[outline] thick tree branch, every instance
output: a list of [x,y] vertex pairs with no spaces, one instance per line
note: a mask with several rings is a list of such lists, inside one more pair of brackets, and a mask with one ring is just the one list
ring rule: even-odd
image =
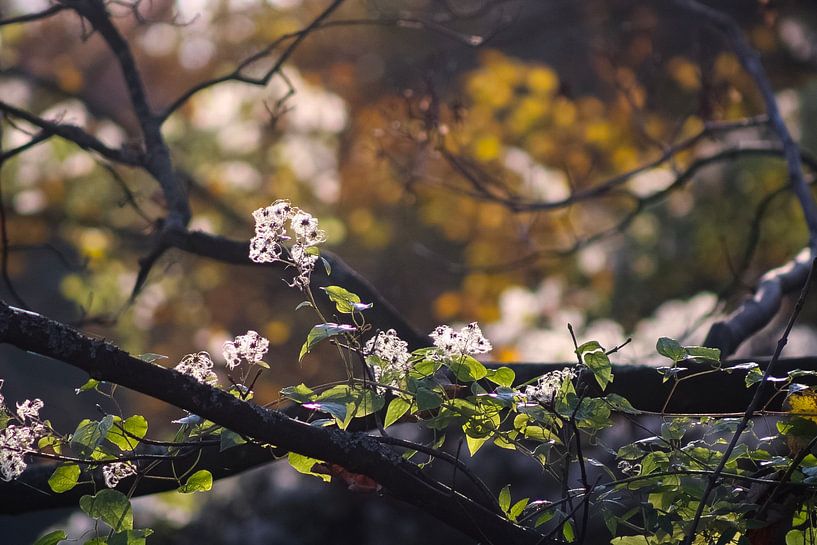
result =
[[525,544],[537,543],[542,536],[509,521],[489,508],[423,475],[418,467],[406,461],[395,451],[363,433],[321,428],[290,418],[280,411],[268,409],[238,399],[226,392],[200,383],[192,378],[133,357],[111,344],[101,340],[87,337],[75,330],[53,320],[0,303],[0,341],[28,351],[58,360],[85,371],[93,378],[121,385],[189,411],[243,435],[291,451],[339,465],[352,472],[366,475],[381,484],[390,495],[416,506],[475,539],[494,543]]
[[724,356],[732,355],[742,342],[767,325],[780,309],[784,296],[802,287],[808,274],[813,257],[812,248],[804,248],[794,259],[782,266],[768,272],[760,278],[754,295],[746,301],[726,318],[713,324],[706,337],[703,345],[719,349]]

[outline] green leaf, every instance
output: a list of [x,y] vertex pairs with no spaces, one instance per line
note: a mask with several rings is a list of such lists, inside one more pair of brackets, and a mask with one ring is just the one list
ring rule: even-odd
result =
[[326,292],[331,301],[335,303],[338,311],[346,314],[350,314],[371,308],[373,304],[362,304],[359,296],[339,286],[329,286],[321,289]]
[[763,377],[763,372],[756,363],[754,368],[749,369],[745,378],[745,384],[747,388],[753,385],[762,381]]
[[42,536],[35,541],[33,545],[55,545],[61,541],[67,539],[67,534],[62,530],[56,530]]
[[81,386],[74,391],[77,395],[83,392],[92,390],[96,390],[98,386],[101,382],[95,379],[91,378]]
[[145,529],[128,530],[116,533],[108,539],[108,545],[146,545],[146,538],[153,534],[153,530],[149,528],[143,528]]
[[642,411],[635,409],[627,399],[617,394],[609,394],[601,399],[607,402],[612,410],[617,412],[621,412],[629,414],[641,414]]
[[113,416],[107,415],[100,421],[92,421],[85,419],[79,423],[71,439],[70,445],[81,455],[86,457],[91,455],[101,443],[113,425]]
[[330,475],[313,472],[313,467],[317,464],[322,464],[320,460],[292,452],[288,453],[288,462],[294,469],[300,473],[315,476],[328,483],[331,479]]
[[207,470],[199,470],[190,475],[184,485],[180,486],[177,490],[181,493],[188,493],[208,491],[212,488],[213,479],[211,473]]
[[580,356],[586,352],[604,351],[603,347],[596,341],[591,340],[591,341],[586,342],[579,346],[575,351],[576,354]]
[[417,403],[418,409],[422,411],[434,409],[440,406],[443,402],[443,398],[435,392],[425,387],[419,387],[415,395]]
[[641,535],[635,536],[624,536],[612,538],[610,542],[613,545],[647,545],[651,542],[646,537]]
[[666,452],[658,451],[654,451],[646,455],[641,462],[641,468],[640,475],[647,475],[654,472],[667,470],[669,466],[669,458]]
[[114,417],[113,422],[115,423],[107,434],[106,439],[117,446],[121,451],[131,451],[139,444],[139,440],[145,436],[148,428],[148,422],[142,415],[134,415],[122,421],[119,417]]
[[352,333],[357,329],[355,327],[347,324],[323,323],[314,326],[308,335],[306,340],[301,349],[299,356],[299,361],[319,343],[324,340],[331,337],[343,334]]
[[462,382],[472,382],[486,377],[488,373],[487,368],[480,362],[471,356],[463,355],[450,360],[447,364],[458,380]]
[[510,388],[512,386],[515,379],[515,373],[512,369],[503,366],[494,370],[488,370],[486,377],[488,380],[498,385]]
[[510,485],[506,485],[501,490],[498,498],[498,502],[500,507],[503,512],[508,513],[510,506],[511,498],[510,489]]
[[369,389],[365,389],[357,392],[356,398],[353,403],[354,409],[354,417],[359,418],[365,417],[381,410],[385,404],[385,399],[382,395],[378,395],[375,391]]
[[522,513],[529,502],[529,498],[525,498],[519,500],[512,506],[508,512],[509,517],[512,521],[516,521],[520,514]]
[[562,533],[565,539],[568,543],[572,543],[575,539],[575,533],[574,529],[573,524],[570,520],[565,520],[562,527]]
[[98,537],[97,537],[84,542],[84,545],[108,545],[108,542],[106,538]]
[[534,524],[534,527],[538,527],[552,520],[555,515],[555,511],[553,509],[549,509],[540,514],[537,518]]
[[608,356],[602,351],[584,354],[584,363],[592,372],[602,390],[604,390],[613,379],[612,366]]
[[676,363],[686,358],[687,354],[686,350],[675,340],[667,337],[662,337],[657,341],[656,348],[659,354],[668,358]]
[[233,430],[224,429],[220,435],[220,444],[219,451],[221,452],[233,447],[243,444],[247,443],[247,440],[243,438],[240,434],[232,431]]
[[475,455],[480,448],[490,439],[490,436],[479,438],[473,437],[466,434],[466,443],[468,447],[471,456]]
[[314,391],[302,383],[296,386],[288,387],[281,389],[282,395],[298,403],[305,403],[311,401],[315,398]]
[[52,474],[48,481],[49,486],[54,493],[62,493],[71,490],[76,486],[80,473],[80,469],[78,465],[73,463],[66,463],[58,466]]
[[400,397],[396,397],[389,403],[384,420],[384,428],[387,428],[398,420],[410,409],[411,405],[409,402]]
[[318,256],[321,261],[324,267],[327,276],[330,276],[332,270],[330,262],[324,257],[322,256]]
[[715,362],[719,362],[721,353],[720,349],[701,346],[687,346],[685,349],[689,357],[697,358]]
[[85,495],[80,498],[80,508],[92,518],[100,520],[112,528],[117,532],[123,530],[129,530],[133,529],[133,515],[130,502],[125,494],[112,489],[107,489],[99,491],[95,496]]
[[[805,534],[802,530],[791,530],[786,533],[785,537],[785,541],[786,545],[804,545],[807,543]],[[813,543],[809,539],[808,543]]]
[[420,378],[432,375],[434,373],[442,366],[442,362],[436,360],[424,359],[414,364],[409,374],[414,377]]
[[140,359],[149,363],[153,363],[159,360],[168,358],[168,356],[160,354],[152,353],[147,353],[136,356],[139,360]]
[[59,437],[51,435],[47,435],[42,437],[38,440],[37,445],[40,450],[43,450],[49,447],[53,449],[55,453],[60,454],[61,450],[62,441]]
[[307,300],[308,301],[303,301],[296,306],[295,309],[296,311],[301,309],[302,308],[309,307],[314,308],[314,306],[311,302]]

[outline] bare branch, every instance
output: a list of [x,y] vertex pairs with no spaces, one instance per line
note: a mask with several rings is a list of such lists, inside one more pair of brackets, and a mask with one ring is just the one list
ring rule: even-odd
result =
[[802,172],[799,146],[795,143],[781,115],[774,92],[758,54],[750,45],[736,21],[723,12],[700,3],[696,0],[674,0],[676,5],[692,13],[702,17],[705,21],[714,25],[728,37],[737,56],[746,71],[753,79],[764,100],[770,124],[780,140],[786,160],[790,182],[793,190],[799,201],[810,236],[810,246],[817,247],[817,205]]
[[54,5],[38,12],[2,19],[0,19],[0,27],[13,24],[33,22],[36,21],[46,19],[68,8],[62,5]]
[[143,166],[143,158],[142,154],[127,148],[114,149],[109,147],[98,139],[80,127],[74,125],[46,120],[40,117],[0,100],[0,111],[4,112],[10,116],[21,119],[38,127],[47,135],[55,135],[70,141],[83,149],[96,152],[113,162],[136,167]]
[[[225,75],[201,82],[186,91],[174,101],[157,116],[160,124],[170,115],[196,94],[201,91],[221,83],[229,81],[237,81],[254,85],[264,86],[268,84],[273,75],[279,72],[285,63],[307,36],[321,26],[322,22],[332,14],[346,0],[333,0],[331,4],[325,9],[306,27],[296,32],[284,34],[261,50],[241,61],[233,71]],[[242,74],[243,70],[259,60],[268,56],[281,44],[289,40],[293,40],[282,53],[273,66],[266,71],[262,77],[255,78]]]
[[89,22],[96,31],[100,34],[116,57],[122,73],[134,112],[139,122],[145,145],[145,153],[143,159],[143,166],[158,182],[164,194],[169,211],[166,223],[169,227],[182,227],[187,225],[191,215],[188,199],[182,183],[175,175],[169,149],[161,132],[161,121],[151,110],[140,73],[128,43],[113,24],[103,0],[63,0],[64,4],[72,8]]

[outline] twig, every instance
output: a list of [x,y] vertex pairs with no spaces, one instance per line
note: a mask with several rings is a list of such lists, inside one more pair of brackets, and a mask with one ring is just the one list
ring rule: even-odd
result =
[[498,514],[504,514],[497,500],[483,481],[469,469],[467,465],[458,458],[444,451],[414,442],[401,439],[390,436],[374,437],[378,442],[403,447],[411,450],[415,450],[445,461],[449,463],[467,476],[478,488],[483,494],[489,505],[494,508]]
[[[3,195],[3,191],[2,176],[0,175],[0,274],[2,275],[3,281],[10,294],[18,304],[25,308],[30,308],[23,298],[18,293],[11,279],[8,269],[9,247],[9,243],[5,205]],[[0,124],[0,172],[1,174],[5,159],[2,154],[3,127]]]
[[755,411],[759,406],[767,388],[769,378],[788,340],[789,335],[805,303],[809,290],[817,259],[813,259],[803,286],[800,295],[783,334],[778,341],[775,351],[767,367],[751,401],[735,431],[731,441],[726,449],[715,470],[708,480],[707,486],[702,496],[694,517],[683,541],[683,545],[691,545],[711,493],[715,487],[721,473]]
[[45,19],[54,15],[66,9],[66,6],[57,4],[58,5],[53,5],[45,9],[38,12],[11,17],[3,19],[0,19],[0,27],[13,24],[31,22]]

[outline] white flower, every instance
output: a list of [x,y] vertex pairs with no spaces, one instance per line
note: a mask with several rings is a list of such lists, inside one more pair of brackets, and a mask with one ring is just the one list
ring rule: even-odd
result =
[[288,200],[278,200],[266,207],[258,209],[253,212],[253,217],[256,223],[255,228],[257,234],[268,233],[282,234],[285,221],[293,214],[293,208],[291,204]]
[[282,252],[282,248],[279,242],[280,237],[273,233],[258,233],[250,240],[250,247],[249,256],[251,260],[258,263],[273,262],[280,259]]
[[[0,391],[0,411],[4,410],[5,408],[5,402],[4,397]],[[2,388],[4,381],[3,379],[0,379],[0,388]]]
[[[370,365],[375,382],[398,388],[404,388],[407,374],[410,370],[410,354],[407,349],[409,344],[398,337],[394,329],[384,332],[379,332],[376,336],[369,339],[364,347],[364,354],[376,356],[378,358],[367,360]],[[383,388],[377,389],[382,392]]]
[[308,247],[301,244],[294,244],[290,250],[290,254],[299,272],[298,276],[294,280],[292,285],[303,289],[308,285],[311,274],[319,257],[316,253],[308,251]]
[[408,372],[408,362],[410,355],[407,349],[409,344],[398,337],[395,330],[391,329],[386,332],[380,332],[374,337],[368,340],[365,346],[366,353],[375,355],[392,366]]
[[42,400],[38,399],[26,400],[22,403],[17,403],[17,414],[21,422],[25,422],[28,419],[35,420],[39,418],[39,410],[43,408],[44,404]]
[[212,384],[217,381],[217,375],[212,371],[213,365],[212,360],[208,352],[204,351],[184,356],[180,362],[174,369],[180,373],[194,377],[198,381],[203,383]]
[[[308,249],[326,241],[325,231],[318,229],[318,220],[310,214],[293,206],[286,200],[279,200],[266,207],[255,210],[253,214],[255,221],[255,234],[250,243],[249,256],[252,261],[259,263],[267,263],[279,261],[293,265],[298,269],[298,274],[291,285],[303,289],[307,286],[318,257],[317,251],[308,251]],[[289,229],[294,235],[294,243],[289,250],[289,260],[284,255],[283,242],[292,239],[286,233],[286,223],[289,219]]]
[[223,346],[223,353],[226,361],[226,365],[229,369],[233,369],[239,365],[242,359],[251,364],[261,361],[268,350],[269,345],[269,341],[255,331],[251,330],[244,335],[238,336],[232,341],[225,342]]
[[576,370],[566,367],[561,370],[554,370],[539,377],[536,385],[530,385],[526,386],[524,394],[528,399],[544,404],[551,404],[555,396],[565,379],[574,379],[576,375]]
[[137,473],[137,468],[132,462],[114,462],[103,466],[102,471],[106,486],[110,488],[115,488],[120,480]]
[[441,351],[444,356],[453,357],[464,355],[473,355],[488,352],[492,349],[491,343],[484,337],[480,328],[477,322],[473,322],[462,328],[459,332],[446,325],[439,326],[429,335],[434,341],[434,345]]
[[5,481],[16,479],[25,469],[27,465],[23,456],[30,451],[33,443],[44,431],[44,427],[40,424],[32,427],[26,426],[10,425],[0,431],[0,477]]

